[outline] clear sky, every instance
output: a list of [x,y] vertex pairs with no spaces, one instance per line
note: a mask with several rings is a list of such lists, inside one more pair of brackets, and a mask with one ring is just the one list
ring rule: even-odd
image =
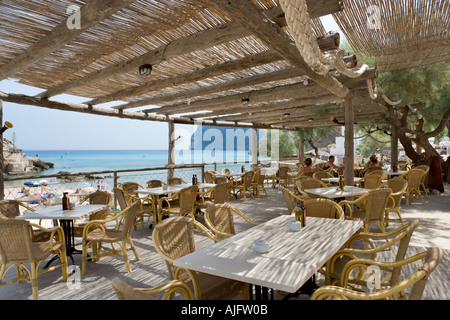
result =
[[[3,121],[10,121],[14,127],[5,131],[3,136],[7,139],[12,140],[14,134],[17,147],[26,150],[81,150],[89,149],[96,150],[151,149],[168,149],[168,126],[166,122],[143,121],[117,118],[51,109],[3,102]],[[18,93],[30,95],[35,95],[45,90],[19,84],[11,80],[2,80],[0,84],[0,91],[8,93]],[[51,98],[55,100],[75,102],[79,103],[89,100],[88,98],[65,95],[60,95]],[[321,19],[327,31],[339,31],[338,27],[330,15]],[[175,125],[176,130],[187,130],[192,132],[193,127],[185,125]],[[117,102],[100,106],[112,106],[123,102]],[[341,43],[345,39],[341,32]]]

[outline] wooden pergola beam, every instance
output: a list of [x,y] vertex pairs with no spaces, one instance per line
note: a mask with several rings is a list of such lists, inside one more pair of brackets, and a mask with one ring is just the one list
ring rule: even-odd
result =
[[306,63],[293,42],[281,29],[281,27],[271,21],[265,15],[251,0],[212,0],[219,8],[231,16],[245,28],[250,31],[272,49],[276,51],[287,61],[299,69],[305,72],[306,75],[324,88],[341,97],[348,97],[352,92],[329,74],[322,76],[316,74]]
[[272,129],[283,130],[292,130],[291,128],[287,129],[282,126],[255,125],[251,123],[242,123],[226,121],[204,120],[198,120],[182,117],[177,117],[161,115],[151,115],[146,113],[120,110],[110,108],[98,107],[77,103],[60,101],[21,94],[16,94],[1,92],[0,90],[0,100],[13,103],[48,108],[54,110],[68,111],[113,117],[138,120],[149,121],[167,122],[171,121],[178,124],[201,124],[207,126],[250,128]]
[[[132,72],[137,72],[140,65],[147,64],[156,65],[163,61],[188,53],[208,48],[230,41],[250,35],[251,32],[242,27],[238,22],[234,21],[214,27],[172,42],[138,57],[133,58],[114,65],[61,85],[47,90],[36,97],[49,97],[64,93],[79,87],[87,86],[93,83],[116,76]],[[313,8],[316,6],[312,4]]]
[[87,30],[125,7],[137,0],[89,0],[85,5],[80,8],[80,29],[69,29],[67,25],[67,20],[55,27],[52,31],[29,47],[22,53],[0,69],[0,81],[13,75],[26,69],[26,68],[50,54],[56,51]]

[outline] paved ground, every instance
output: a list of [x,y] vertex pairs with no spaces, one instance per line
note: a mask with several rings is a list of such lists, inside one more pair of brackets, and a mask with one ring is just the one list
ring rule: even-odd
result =
[[[88,263],[86,275],[81,277],[76,272],[69,282],[63,282],[60,269],[39,276],[39,296],[41,300],[100,300],[117,299],[110,284],[113,278],[120,277],[130,284],[141,287],[153,287],[168,280],[168,274],[164,261],[156,252],[153,246],[151,230],[147,228],[133,231],[132,236],[140,257],[140,261],[135,260],[131,254],[130,259],[133,272],[127,273],[123,262],[120,258],[112,257],[105,258],[98,262]],[[450,186],[446,185],[446,192],[442,194],[432,193],[425,201],[425,207],[417,199],[410,206],[402,205],[402,215],[405,221],[415,218],[420,219],[420,224],[413,235],[407,256],[422,251],[427,247],[434,246],[442,248],[446,253],[443,261],[431,276],[424,293],[423,299],[430,300],[445,300],[450,299],[450,192]],[[287,210],[280,191],[276,189],[267,188],[270,197],[263,196],[259,199],[245,201],[236,199],[229,202],[257,221],[265,221],[280,215],[287,214]],[[28,283],[0,285],[0,300],[31,300],[31,287]],[[196,233],[196,247],[200,248],[213,243],[210,239],[203,235]],[[243,220],[236,217],[236,228],[238,232],[251,226]],[[81,267],[81,257],[76,254],[76,265]],[[8,274],[7,279],[16,275],[13,271]],[[393,222],[389,228],[394,228],[399,225]],[[413,270],[403,270],[407,274]],[[319,276],[318,283],[323,283]],[[298,297],[298,299],[305,299],[308,297]]]

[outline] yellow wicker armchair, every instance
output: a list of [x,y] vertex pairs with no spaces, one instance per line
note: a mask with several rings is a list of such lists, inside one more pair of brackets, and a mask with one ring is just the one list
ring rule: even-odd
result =
[[[228,184],[229,183],[226,182],[218,184],[216,186],[211,189],[213,190],[208,190],[204,193],[201,194],[201,198],[199,202],[197,202],[197,206],[201,209],[206,209],[209,205],[213,204],[217,204],[224,203],[227,197],[228,193]],[[208,196],[209,193],[209,198]]]
[[140,208],[137,212],[135,221],[133,227],[136,231],[136,225],[141,225],[143,229],[146,224],[152,224],[157,223],[158,217],[155,204],[152,198],[150,197],[141,198],[137,195],[131,194],[124,190],[119,188],[114,188],[113,191],[115,197],[121,209],[125,209],[133,203],[137,201],[140,203]]
[[252,183],[253,193],[256,193],[257,197],[260,198],[260,190],[263,190],[267,198],[268,196],[264,184],[265,179],[265,175],[261,173],[261,169],[257,170],[254,176],[253,182]]
[[287,189],[281,186],[279,188],[282,192],[283,197],[285,201],[288,211],[289,215],[295,215],[296,207],[297,203],[301,202],[299,201],[304,201],[309,198],[308,196],[304,196],[296,195]]
[[[11,219],[0,219],[0,286],[3,285],[16,282],[30,281],[32,286],[32,293],[33,299],[38,300],[38,276],[44,273],[55,270],[57,268],[62,268],[62,274],[64,282],[68,280],[65,240],[63,230],[60,226],[50,229],[43,228],[42,226],[32,224],[26,221]],[[58,255],[61,264],[46,269],[38,270],[41,263],[52,255]],[[32,237],[33,232],[32,228],[38,229],[50,234],[49,241],[33,242]],[[6,275],[13,267],[16,267],[18,277],[4,282],[3,281]]]
[[243,219],[247,222],[253,225],[258,225],[259,223],[254,221],[248,217],[242,212],[238,209],[230,205],[226,204],[212,204],[206,208],[204,219],[205,217],[205,222],[210,229],[218,238],[223,239],[227,238],[236,234],[234,223],[233,213],[237,214]]
[[168,179],[167,182],[168,185],[174,185],[187,184],[187,182],[181,178],[175,177],[174,178]]
[[400,176],[400,177],[405,179],[406,180],[408,184],[407,188],[405,192],[406,204],[409,205],[409,202],[414,200],[415,196],[419,197],[420,198],[423,205],[424,205],[424,201],[420,190],[421,188],[421,184],[422,178],[425,174],[424,170],[418,169],[412,169],[407,172]]
[[[397,250],[394,261],[400,261],[404,258],[408,249],[409,243],[413,233],[420,222],[415,219],[395,229],[388,232],[377,233],[365,232],[357,233],[350,238],[346,243],[345,248],[341,249],[337,252],[327,261],[325,269],[325,283],[328,285],[340,285],[341,280],[344,268],[349,261],[360,258],[365,258],[373,260],[377,259],[380,253],[395,246]],[[391,286],[399,281],[401,272],[401,266],[383,269],[381,272],[381,286]],[[371,275],[355,273],[347,277],[347,282],[358,285],[364,286],[367,284],[366,280]],[[382,239],[387,241],[379,241]]]
[[[399,177],[394,178],[390,179],[384,184],[393,191],[388,201],[387,206],[385,210],[385,222],[388,227],[390,221],[394,221],[399,220],[403,225],[403,220],[400,211],[400,204],[407,187],[407,181]],[[394,212],[398,215],[398,219],[393,219],[389,218],[389,212]]]
[[[90,194],[83,198],[79,203],[80,205],[86,202],[90,204],[104,204],[110,206],[112,205],[112,201],[113,199],[112,195],[108,192],[104,191],[99,191]],[[78,223],[73,226],[73,232],[75,237],[81,237],[86,223]],[[108,207],[104,210],[97,211],[89,216],[89,221],[95,220],[104,215],[109,209]]]
[[[341,287],[335,286],[325,286],[316,290],[311,297],[311,300],[333,299],[346,300],[350,299],[361,300],[407,300],[419,300],[421,299],[430,274],[433,272],[443,259],[444,253],[440,248],[432,247],[420,253],[400,261],[392,262],[384,262],[367,259],[355,259],[347,264],[341,281],[343,285]],[[413,263],[424,258],[424,264],[417,269],[415,273],[403,280],[394,283],[388,288],[378,290],[374,292],[362,292],[346,288],[347,284],[346,277],[357,268],[359,273],[367,273],[369,267],[374,266],[381,268],[396,268]],[[410,287],[409,296],[406,293]]]
[[[385,232],[384,223],[385,210],[390,196],[393,191],[389,188],[385,188],[381,189],[373,190],[352,201],[346,200],[339,202],[339,205],[343,207],[345,206],[347,210],[346,215],[348,219],[357,220],[362,220],[364,223],[364,231],[368,232],[373,224],[377,224],[380,228],[382,232]],[[359,204],[359,210],[355,211],[351,204]]]
[[192,293],[188,286],[184,283],[177,280],[173,280],[162,284],[156,287],[152,288],[136,288],[129,285],[117,277],[110,282],[116,294],[118,300],[159,300],[154,296],[166,292],[162,295],[161,300],[172,300],[176,292],[182,293],[186,300],[192,300],[193,298]]
[[190,186],[185,188],[184,188],[169,197],[161,197],[159,200],[159,206],[160,210],[158,220],[159,221],[166,215],[177,215],[182,216],[189,215],[194,218],[198,207],[196,203],[196,199],[198,194],[198,186]]
[[232,189],[234,194],[237,194],[238,191],[240,195],[240,199],[243,196],[245,202],[246,198],[246,192],[250,192],[252,199],[254,199],[252,187],[252,183],[254,174],[253,170],[247,172],[241,177],[241,181],[240,181],[236,183],[231,186]]
[[[7,218],[13,219],[16,217],[21,215],[21,209],[25,211],[22,212],[34,211],[34,209],[25,204],[20,201],[14,200],[0,200],[0,219],[9,219]],[[32,241],[40,242],[41,241],[50,241],[50,233],[46,232],[39,228],[34,227],[32,235]],[[54,226],[58,226],[58,220],[53,221]],[[36,224],[32,224],[33,226]]]
[[[110,256],[122,256],[125,262],[127,271],[131,273],[131,267],[128,259],[127,250],[132,250],[137,260],[139,260],[139,257],[130,235],[131,229],[134,224],[136,218],[136,214],[139,208],[139,202],[137,201],[124,210],[118,212],[112,211],[106,213],[111,216],[102,220],[94,220],[87,223],[83,231],[82,246],[82,275],[86,274],[86,261],[88,260],[87,252],[89,248],[92,248],[92,255],[89,259],[100,260],[101,257]],[[120,249],[115,249],[113,244],[118,244]],[[105,243],[110,244],[111,248],[103,246]],[[130,245],[130,249],[127,249],[127,240]]]
[[312,199],[306,200],[304,202],[305,213],[307,217],[316,217],[337,219],[344,220],[345,218],[343,209],[334,201],[329,199],[319,198]]
[[153,188],[160,187],[166,184],[166,183],[161,180],[157,180],[153,179],[154,180],[148,180],[146,183],[146,187],[149,188]]
[[204,232],[215,241],[220,241],[205,226],[191,218],[185,217],[173,217],[164,220],[157,224],[153,231],[152,238],[154,246],[157,251],[166,262],[169,274],[171,280],[180,280],[187,284],[194,294],[194,299],[199,300],[228,300],[240,294],[243,299],[249,299],[249,285],[245,283],[213,275],[198,272],[182,268],[178,268],[173,265],[174,260],[195,251],[194,230],[194,226]]
[[429,170],[429,166],[425,165],[420,165],[416,167],[413,168],[416,169],[420,169],[424,171],[424,173],[421,180],[420,185],[420,189],[424,192],[427,199],[429,198],[428,195],[427,189],[425,185],[425,181],[427,177]]
[[334,177],[333,174],[330,173],[330,171],[327,171],[319,170],[314,172],[312,177],[315,179],[320,180],[324,178],[332,178]]
[[303,196],[307,196],[311,198],[316,198],[319,196],[314,195],[310,195],[306,192],[303,190],[309,189],[320,188],[329,186],[328,184],[318,179],[315,179],[310,177],[308,178],[302,178],[297,181],[297,189],[299,193]]
[[[381,171],[374,171],[373,173],[366,175],[357,182],[356,185],[362,188],[371,189],[377,189],[381,187],[382,183],[382,174],[377,173]],[[382,170],[381,173],[383,173]]]

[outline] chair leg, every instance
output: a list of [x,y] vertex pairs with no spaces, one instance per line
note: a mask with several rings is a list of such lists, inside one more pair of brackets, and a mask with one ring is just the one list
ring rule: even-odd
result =
[[30,268],[31,275],[30,280],[31,282],[33,299],[36,300],[38,300],[38,290],[37,271],[37,266],[35,262],[32,262]]
[[135,247],[132,240],[130,235],[127,236],[129,237],[127,237],[130,244],[132,250],[135,256],[136,260],[138,260],[139,262],[140,259]]
[[129,261],[127,252],[126,247],[126,240],[122,240],[121,248],[121,252],[126,265],[126,268],[129,273],[132,271],[131,268]]

